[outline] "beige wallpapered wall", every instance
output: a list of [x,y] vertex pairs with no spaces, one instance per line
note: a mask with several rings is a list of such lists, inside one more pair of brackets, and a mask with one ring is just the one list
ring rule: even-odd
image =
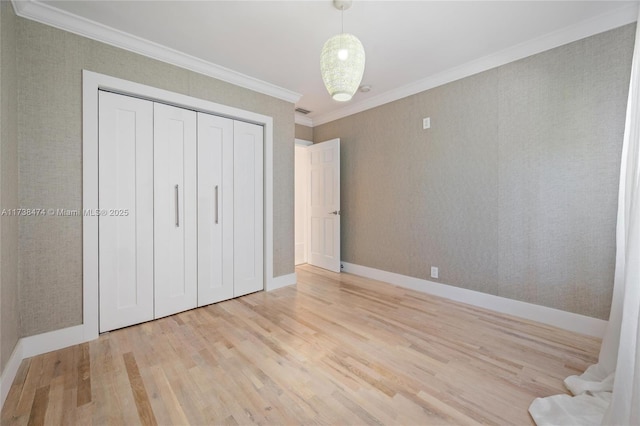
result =
[[[17,18],[19,122],[20,205],[25,208],[51,208],[82,209],[81,72],[85,69],[259,113],[272,116],[274,120],[274,235],[274,277],[293,273],[293,143],[294,135],[293,104],[258,93],[28,20]],[[80,324],[82,319],[82,248],[81,217],[37,217],[20,220],[19,268],[20,274],[20,306],[22,318],[22,335],[26,336]]]
[[295,138],[298,139],[310,141],[313,141],[313,128],[306,126],[298,124],[295,124]]
[[[16,104],[17,98],[17,72],[15,64],[16,45],[15,28],[16,19],[10,2],[0,1],[0,209],[14,209],[18,207],[18,161],[17,112]],[[20,336],[18,273],[18,217],[3,215],[0,220],[0,370],[2,372]]]
[[[608,319],[614,271],[616,210],[619,167],[635,27],[628,25],[375,108],[313,129],[314,142],[341,137],[342,259],[348,262],[600,318]],[[430,266],[439,266],[440,279],[430,279]],[[422,131],[422,117],[431,117],[431,129]]]

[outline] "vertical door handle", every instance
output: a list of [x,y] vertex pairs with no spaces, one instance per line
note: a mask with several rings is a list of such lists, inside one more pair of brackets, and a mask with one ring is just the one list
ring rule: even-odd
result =
[[179,185],[176,184],[175,187],[175,226],[177,227],[181,226],[178,224],[180,223],[179,218]]
[[215,224],[218,224],[219,222],[219,189],[218,185],[215,185]]

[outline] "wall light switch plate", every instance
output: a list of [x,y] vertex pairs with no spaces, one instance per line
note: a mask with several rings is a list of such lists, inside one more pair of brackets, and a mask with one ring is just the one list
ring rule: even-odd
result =
[[429,129],[430,127],[430,117],[425,117],[427,118],[423,118],[423,129]]
[[438,267],[431,266],[431,278],[438,278],[439,273],[438,272]]

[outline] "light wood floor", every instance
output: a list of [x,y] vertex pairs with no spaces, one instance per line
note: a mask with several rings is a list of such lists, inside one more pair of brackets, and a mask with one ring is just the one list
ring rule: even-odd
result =
[[401,424],[406,425],[471,424],[532,425],[527,409],[533,398],[564,392],[562,378],[582,371],[597,358],[599,340],[347,274],[335,274],[307,266],[298,268],[298,285],[266,293],[262,292],[101,335],[98,340],[24,360],[2,411],[2,424],[253,424]]

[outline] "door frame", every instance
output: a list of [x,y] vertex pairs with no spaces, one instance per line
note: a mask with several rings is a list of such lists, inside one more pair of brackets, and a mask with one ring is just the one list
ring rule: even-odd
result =
[[[279,287],[273,274],[273,118],[268,116],[157,88],[89,71],[83,69],[82,90],[83,111],[82,116],[83,128],[82,132],[83,196],[83,211],[96,211],[98,207],[98,90],[104,90],[163,103],[261,125],[264,130],[264,232],[264,271],[263,289],[267,291]],[[87,341],[97,338],[99,333],[99,302],[98,297],[99,285],[98,216],[83,215],[83,297],[83,309],[82,340]]]
[[[294,170],[294,204],[296,212],[301,201],[297,196],[297,192],[300,184],[299,180],[299,176],[297,168],[298,160],[298,148],[304,149],[314,144],[313,142],[306,140],[295,138],[294,151],[294,160],[295,165]],[[308,224],[307,197],[304,198],[304,217],[302,218],[303,222],[302,226],[304,235],[304,255],[305,261],[302,263],[306,263],[307,259],[307,254]],[[296,223],[294,223],[294,262],[295,264],[298,237],[296,230]],[[294,222],[300,219],[294,211]],[[307,174],[307,168],[305,167],[304,173]],[[305,194],[308,192],[306,187],[304,189]],[[306,181],[306,175],[305,177],[305,183]]]

